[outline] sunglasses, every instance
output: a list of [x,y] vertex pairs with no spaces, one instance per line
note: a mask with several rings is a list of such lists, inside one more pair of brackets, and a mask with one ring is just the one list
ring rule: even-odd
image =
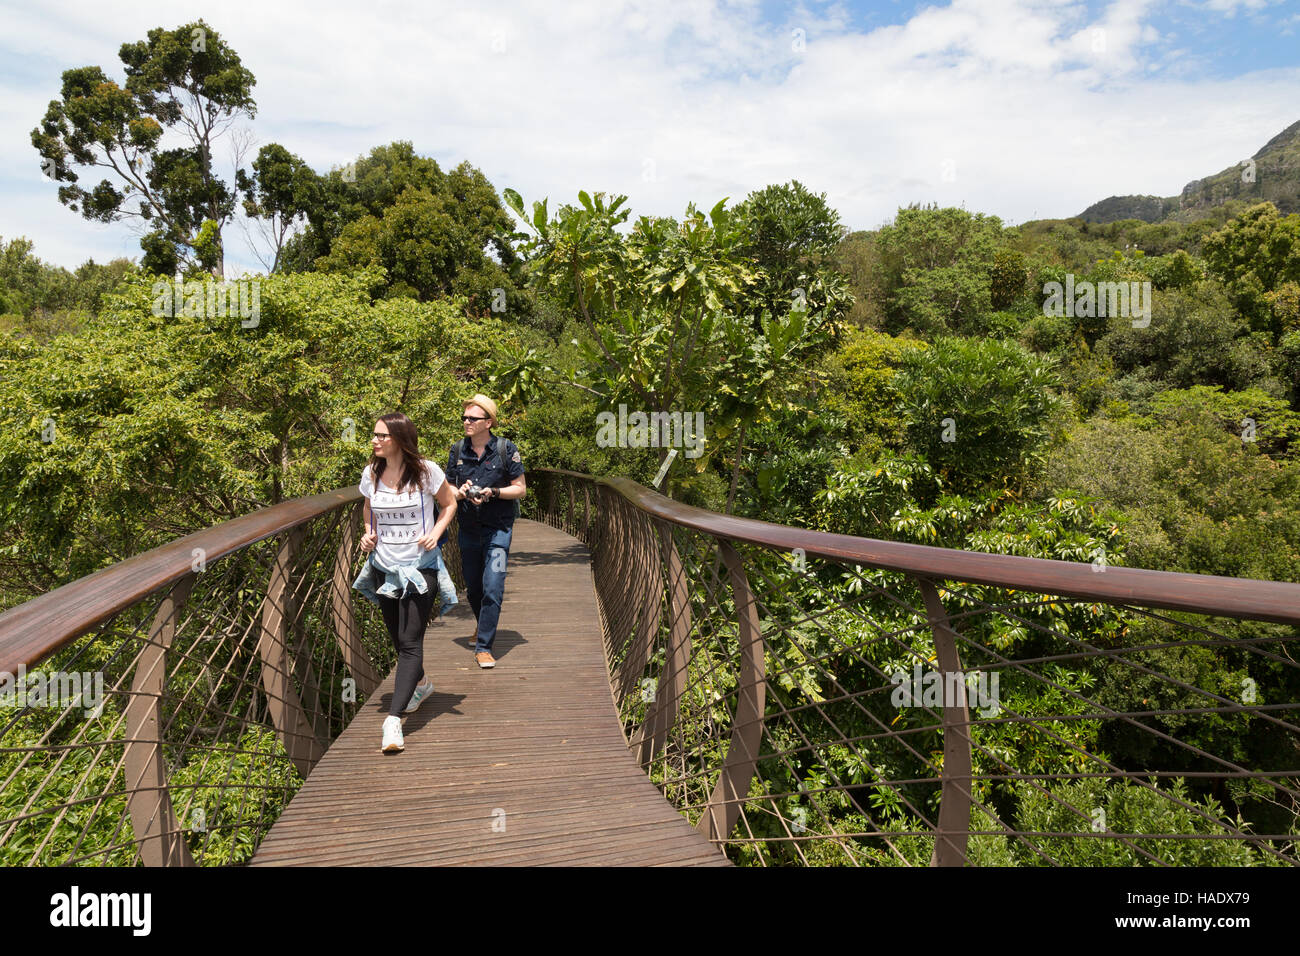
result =
[[489,419],[486,417],[482,417],[462,416],[462,422],[472,422],[485,421]]

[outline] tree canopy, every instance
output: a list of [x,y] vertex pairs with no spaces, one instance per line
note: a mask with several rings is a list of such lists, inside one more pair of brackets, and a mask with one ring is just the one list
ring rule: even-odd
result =
[[[100,67],[90,66],[64,71],[60,98],[52,101],[40,125],[30,134],[47,176],[61,183],[58,200],[90,220],[104,222],[132,219],[141,223],[144,269],[170,275],[182,266],[222,274],[224,252],[220,234],[235,209],[236,192],[214,172],[214,145],[236,117],[256,115],[251,93],[255,79],[217,32],[201,20],[174,29],[152,28],[144,41],[123,44],[119,53],[127,77],[123,86],[110,79]],[[77,167],[103,168],[113,173],[89,189],[81,186]]]

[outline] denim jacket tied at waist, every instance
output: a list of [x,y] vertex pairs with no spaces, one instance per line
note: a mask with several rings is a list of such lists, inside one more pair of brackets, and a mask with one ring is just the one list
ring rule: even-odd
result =
[[[415,565],[401,565],[391,569],[379,563],[372,552],[361,572],[352,586],[373,603],[378,604],[378,597],[400,598],[408,594],[408,588],[413,586],[420,595],[428,592],[428,586],[421,569],[442,569],[441,548],[435,547],[423,552]],[[382,577],[383,583],[376,588],[374,580]]]

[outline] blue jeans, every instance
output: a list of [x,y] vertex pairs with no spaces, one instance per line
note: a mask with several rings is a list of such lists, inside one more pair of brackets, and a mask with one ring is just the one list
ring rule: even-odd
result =
[[508,553],[513,531],[481,527],[459,529],[458,538],[467,596],[478,622],[475,652],[491,651],[495,637],[504,591]]

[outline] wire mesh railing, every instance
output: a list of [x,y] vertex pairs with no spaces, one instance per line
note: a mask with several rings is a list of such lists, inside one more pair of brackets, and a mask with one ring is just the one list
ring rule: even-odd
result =
[[1300,860],[1300,665],[1300,586],[961,552],[823,534],[712,514],[677,504],[623,479],[603,480],[555,471],[531,473],[535,516],[576,536],[590,546],[613,690],[631,748],[665,797],[736,862],[760,865],[1296,865]]
[[0,857],[5,865],[227,865],[245,863],[307,774],[392,667],[394,655],[376,608],[352,596],[360,533],[359,493],[346,490],[285,503],[188,537],[40,597],[0,616],[0,667],[7,682],[0,700]]
[[[541,471],[530,474],[529,511],[590,545],[612,687],[631,749],[664,796],[736,862],[755,864],[916,865],[1296,865],[1300,761],[1299,586],[960,552],[785,528],[686,508],[627,481]],[[280,505],[172,543],[0,614],[0,854],[6,864],[229,865],[247,860],[301,781],[392,665],[392,651],[374,608],[351,595],[360,531],[356,491],[344,490]],[[459,575],[452,534],[448,565]]]

